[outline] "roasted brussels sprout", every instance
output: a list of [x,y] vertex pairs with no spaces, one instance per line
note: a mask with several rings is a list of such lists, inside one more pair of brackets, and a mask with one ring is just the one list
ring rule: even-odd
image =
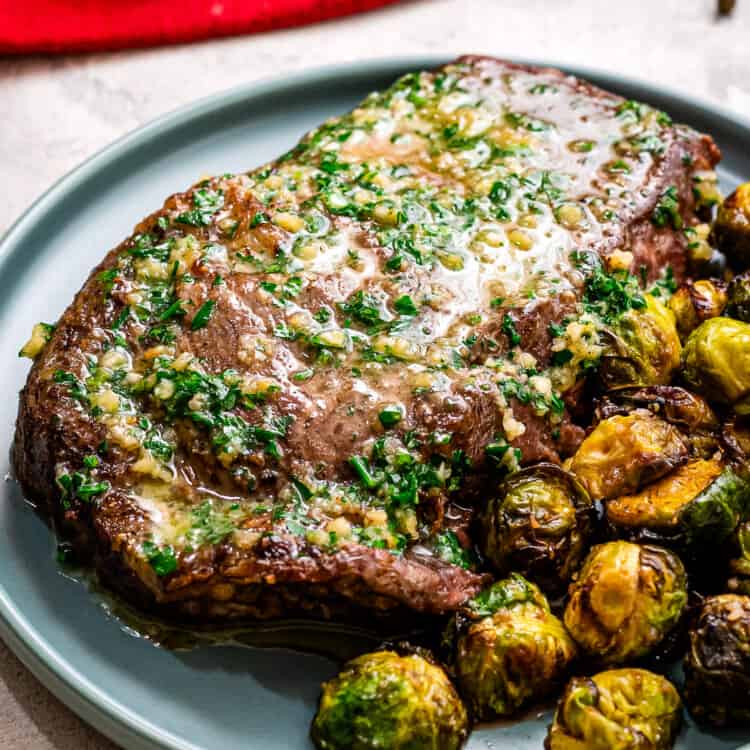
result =
[[585,489],[574,477],[557,466],[550,464],[539,464],[514,473],[501,485],[497,494],[489,500],[481,517],[481,551],[499,575],[506,575],[512,570],[520,572],[549,592],[557,593],[564,589],[572,574],[584,557],[593,528],[595,509]]
[[467,602],[460,615],[474,622],[493,615],[499,610],[508,610],[518,607],[527,605],[544,609],[549,609],[547,599],[537,585],[531,582],[519,573],[512,573],[507,578],[497,581]]
[[675,317],[678,333],[683,343],[692,331],[705,320],[721,315],[727,302],[727,285],[722,281],[714,279],[704,279],[695,282],[689,281],[681,285],[669,300],[668,305]]
[[750,485],[729,466],[725,466],[720,459],[695,460],[681,466],[668,475],[647,486],[636,494],[622,496],[609,501],[606,506],[606,516],[609,523],[620,535],[638,541],[672,543],[688,549],[698,542],[702,548],[719,545],[730,536],[750,506]]
[[460,748],[468,734],[468,720],[465,708],[443,669],[418,655],[401,656],[393,651],[382,651],[364,655],[349,661],[335,678],[323,684],[319,707],[311,728],[311,737],[317,747],[327,750],[368,750],[372,749],[437,750]]
[[726,586],[732,593],[741,594],[750,594],[750,521],[744,521],[737,526],[733,535],[732,545],[735,555],[729,562],[730,576]]
[[626,415],[618,415],[602,420],[584,440],[566,466],[584,485],[594,499],[608,499],[636,491],[646,483],[666,474],[686,459],[689,452],[688,443],[676,427],[643,409],[637,409]]
[[746,417],[734,415],[722,425],[720,438],[722,450],[734,463],[737,471],[744,476],[750,476],[750,423]]
[[711,225],[706,223],[684,228],[684,232],[688,240],[687,254],[688,266],[688,275],[693,278],[702,279],[711,278],[724,279],[727,272],[727,263],[725,255],[712,246],[709,241],[711,233]]
[[687,601],[686,574],[680,559],[673,553],[660,547],[647,545],[642,546],[624,541],[615,541],[593,547],[570,588],[570,596],[564,615],[565,625],[579,646],[588,654],[606,664],[619,664],[647,655],[679,621]]
[[591,677],[576,677],[570,680],[560,700],[545,743],[546,750],[667,750],[672,747],[680,724],[681,700],[674,686],[662,676],[643,669],[625,668],[601,672]]
[[538,588],[517,573],[496,583],[468,605],[464,627],[459,629],[455,647],[454,668],[460,691],[475,718],[484,719],[511,715],[524,706],[548,695],[564,680],[569,666],[576,654],[576,647],[560,620],[551,613],[548,603]]
[[685,703],[696,720],[720,726],[750,723],[750,597],[731,594],[723,594],[706,599],[694,628],[690,632],[690,647],[683,663],[685,678]]
[[673,312],[652,295],[645,294],[645,307],[630,310],[622,316],[608,333],[608,338],[599,369],[599,376],[605,388],[629,385],[668,384],[680,363],[681,346]]
[[713,236],[719,250],[725,254],[731,266],[737,270],[743,270],[750,265],[750,183],[744,183],[725,199],[719,208],[713,228]]
[[750,324],[724,317],[718,317],[707,320],[691,333],[685,345],[682,358],[683,364],[682,376],[688,384],[711,401],[732,405],[737,413],[747,413],[750,408]]
[[627,414],[637,408],[646,409],[678,428],[690,445],[692,454],[697,457],[711,457],[716,451],[719,445],[720,422],[707,402],[700,396],[677,386],[651,386],[647,387],[626,387],[609,391],[599,403],[596,410],[597,419],[602,420],[618,414]]
[[732,273],[728,269],[728,265],[725,255],[717,249],[709,247],[708,253],[704,255],[700,250],[688,250],[688,273],[694,278],[715,278],[724,279]]
[[728,317],[748,323],[750,323],[750,271],[747,271],[734,277],[727,287],[727,302],[724,313]]

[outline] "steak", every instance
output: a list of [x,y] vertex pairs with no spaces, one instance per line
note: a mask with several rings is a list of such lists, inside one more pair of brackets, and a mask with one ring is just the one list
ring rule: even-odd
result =
[[521,66],[490,58],[465,57],[436,71],[408,74],[346,115],[330,119],[277,160],[248,173],[210,178],[170,198],[103,259],[55,326],[39,329],[26,349],[37,355],[20,400],[13,460],[21,485],[79,557],[92,561],[102,578],[140,606],[187,621],[223,621],[301,615],[350,618],[453,611],[486,583],[470,537],[474,510],[503,473],[540,460],[559,462],[575,449],[584,432],[570,416],[581,413],[585,372],[596,367],[604,323],[584,302],[589,275],[627,269],[648,284],[669,269],[677,281],[686,274],[686,228],[696,223],[693,180],[719,161],[714,143],[649,106],[623,99],[556,70]]

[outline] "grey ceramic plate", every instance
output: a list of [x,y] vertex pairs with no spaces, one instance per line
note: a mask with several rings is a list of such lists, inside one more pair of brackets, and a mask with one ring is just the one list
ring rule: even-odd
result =
[[[64,575],[55,561],[53,535],[24,502],[14,481],[5,481],[0,502],[0,629],[5,640],[36,676],[82,717],[127,748],[296,750],[311,747],[306,732],[315,707],[320,682],[334,673],[336,663],[326,658],[279,649],[252,649],[228,646],[203,647],[187,652],[168,651],[128,632],[84,585]],[[109,147],[59,182],[32,207],[7,234],[0,249],[0,332],[6,396],[0,405],[0,424],[5,474],[16,409],[15,393],[23,384],[29,364],[15,356],[35,321],[56,319],[104,252],[129,234],[135,223],[159,205],[168,194],[186,188],[203,174],[246,170],[283,152],[307,130],[332,115],[346,111],[370,90],[385,86],[404,71],[439,65],[439,59],[410,59],[328,69],[224,93],[156,121]],[[750,176],[750,127],[717,110],[654,87],[589,71],[573,71],[625,96],[645,100],[669,112],[676,119],[713,134],[725,154],[720,173],[725,189]],[[481,728],[473,734],[469,748],[541,749],[548,714],[525,722]],[[741,747],[750,734],[706,735],[688,726],[677,745],[684,750],[725,750]]]

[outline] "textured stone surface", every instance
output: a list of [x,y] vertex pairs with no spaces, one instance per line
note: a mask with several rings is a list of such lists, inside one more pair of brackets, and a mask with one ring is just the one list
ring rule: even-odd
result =
[[[587,0],[502,0],[421,0],[318,26],[181,47],[59,58],[0,59],[0,157],[6,189],[0,208],[0,232],[9,226],[34,198],[72,167],[116,138],[159,115],[195,99],[238,84],[319,65],[372,58],[427,54],[451,56],[470,52],[539,59],[603,69],[657,82],[729,107],[750,119],[750,59],[747,54],[747,40],[750,36],[750,0],[740,0],[732,18],[716,20],[714,0],[633,0],[616,4]],[[84,750],[114,747],[77,719],[40,685],[0,643],[0,748]]]

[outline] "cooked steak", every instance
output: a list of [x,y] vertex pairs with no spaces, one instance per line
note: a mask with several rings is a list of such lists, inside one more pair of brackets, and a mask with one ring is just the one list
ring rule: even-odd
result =
[[560,460],[574,450],[583,433],[569,415],[579,413],[584,373],[596,368],[604,322],[583,292],[592,273],[605,280],[627,268],[644,282],[657,280],[667,267],[678,281],[685,272],[686,239],[681,228],[694,224],[693,174],[714,167],[719,155],[714,143],[644,104],[627,101],[555,70],[533,68],[469,56],[433,72],[407,74],[386,91],[370,95],[352,113],[329,120],[281,158],[246,174],[216,176],[170,198],[99,264],[53,330],[39,329],[26,350],[38,354],[20,399],[14,461],[23,489],[51,518],[80,556],[91,558],[104,578],[141,605],[186,619],[264,618],[296,613],[343,617],[372,611],[447,613],[478,591],[485,581],[472,549],[469,521],[488,481],[521,464]]

